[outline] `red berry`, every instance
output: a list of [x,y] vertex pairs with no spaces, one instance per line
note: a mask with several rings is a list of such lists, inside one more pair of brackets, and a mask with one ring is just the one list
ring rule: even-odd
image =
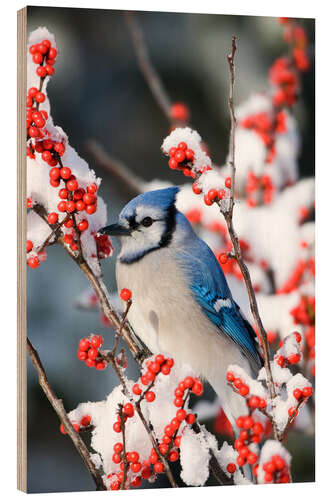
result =
[[273,476],[272,473],[268,472],[266,472],[264,476],[265,483],[266,482],[271,482],[273,480]]
[[38,257],[36,256],[32,257],[30,257],[27,262],[29,267],[33,268],[37,268],[40,264],[40,261]]
[[256,408],[258,407],[260,402],[260,398],[256,396],[251,396],[248,403],[251,408]]
[[[137,462],[138,463],[132,463],[131,465],[131,469],[134,473],[138,473],[141,469],[142,467],[141,463]],[[138,479],[137,477],[136,479]]]
[[78,183],[76,179],[74,178],[70,179],[66,182],[66,188],[70,191],[76,191],[78,188]]
[[91,204],[93,205],[87,205],[85,211],[86,209],[86,213],[90,215],[96,212],[97,206],[96,208],[96,204]]
[[112,461],[117,464],[119,464],[121,461],[121,457],[118,453],[114,453],[112,457]]
[[82,220],[78,223],[78,230],[81,232],[87,231],[86,230],[89,226],[88,220],[84,219]]
[[245,464],[245,459],[239,455],[238,456],[236,460],[237,464],[237,465],[241,467],[242,466]]
[[247,457],[247,461],[250,465],[254,465],[257,461],[258,460],[258,456],[254,453],[253,452],[249,452],[248,456]]
[[221,253],[218,258],[219,258],[219,262],[223,265],[227,263],[228,259],[228,257],[227,253]]
[[189,112],[188,108],[184,103],[180,102],[175,102],[171,107],[170,111],[170,115],[173,120],[182,121],[188,121],[189,117]]
[[77,202],[76,200],[76,210],[78,211],[82,211],[84,210],[86,205],[85,204],[82,200],[78,200]]
[[56,58],[58,53],[56,49],[54,47],[50,47],[48,52],[48,56],[50,59],[54,59]]
[[242,417],[238,417],[236,420],[236,426],[239,428],[243,428],[244,426],[244,418]]
[[35,87],[31,87],[28,91],[28,96],[34,98],[37,93],[38,93],[38,89]]
[[134,414],[134,409],[132,404],[130,403],[128,403],[124,405],[123,410],[125,414],[129,417],[132,417]]
[[185,159],[185,152],[183,150],[177,149],[176,154],[175,152],[174,158],[178,163],[182,163]]
[[[104,370],[105,369],[107,365],[105,361],[100,361],[96,363],[96,369],[100,371]],[[73,244],[72,246],[72,250],[74,250],[73,248]],[[77,250],[77,248],[74,249]]]
[[231,177],[227,177],[225,180],[225,185],[229,190],[231,187]]
[[95,203],[96,199],[95,195],[87,193],[86,192],[83,196],[83,200],[86,205],[89,205]]
[[120,292],[120,298],[125,301],[129,301],[131,299],[132,293],[129,289],[125,288],[123,288]]
[[62,167],[60,170],[60,174],[61,178],[66,180],[70,178],[71,174],[71,169],[67,167]]
[[37,92],[37,94],[35,96],[35,101],[39,103],[41,103],[45,101],[45,94],[42,92]]
[[139,458],[139,453],[135,451],[133,451],[129,453],[128,458],[129,456],[129,461],[133,463],[137,463],[138,462],[140,457]]
[[168,153],[170,157],[173,157],[175,154],[177,150],[177,148],[175,147],[171,147]]
[[299,400],[302,396],[302,392],[301,390],[296,388],[293,392],[293,394],[295,398],[295,399]]
[[277,455],[276,454],[273,458],[274,464],[276,469],[278,470],[282,470],[285,466],[285,461],[281,456]]
[[81,420],[80,423],[81,426],[85,427],[89,425],[90,425],[91,421],[91,416],[89,415],[84,415]]
[[33,55],[32,59],[35,64],[39,64],[42,63],[43,59],[43,55],[39,52],[37,52],[38,48],[37,46],[36,51]]
[[178,436],[174,439],[174,442],[175,446],[179,448],[180,446],[182,436],[180,435]]
[[41,156],[42,156],[43,161],[47,162],[47,163],[52,159],[52,155],[51,155],[50,151],[46,150],[44,151],[43,151]]
[[158,461],[154,465],[154,471],[157,473],[162,473],[164,471],[164,467],[163,463]]
[[65,435],[67,434],[67,431],[64,429],[63,424],[60,424],[60,432]]
[[98,356],[98,350],[95,348],[91,347],[88,351],[88,358],[93,359],[91,360],[95,360]]
[[299,353],[295,353],[288,356],[288,362],[291,364],[296,364],[300,361],[300,357],[301,357]]
[[47,71],[45,67],[43,66],[38,66],[36,70],[36,74],[41,78],[43,78],[47,75]]
[[58,221],[58,214],[55,212],[53,212],[48,215],[48,223],[51,224],[56,224]]
[[145,395],[145,400],[146,398],[147,402],[152,402],[154,401],[156,396],[155,397],[155,393],[152,391],[147,391]]
[[306,398],[310,397],[312,395],[313,391],[312,387],[308,386],[310,387],[305,387],[302,391],[302,395]]
[[164,361],[165,359],[163,355],[161,354],[159,354],[155,356],[155,361],[161,365]]
[[186,149],[185,154],[187,160],[193,160],[194,156],[194,151],[190,149]]
[[55,70],[53,66],[49,64],[46,64],[45,67],[46,74],[51,76],[52,75],[54,74]]
[[195,381],[192,388],[192,392],[198,396],[201,396],[203,393],[203,386],[201,382],[202,381]]
[[233,373],[231,372],[227,372],[226,374],[226,378],[228,382],[233,382],[235,378]]
[[168,162],[169,167],[172,169],[176,169],[178,167],[178,163],[176,159],[173,157],[171,157]]
[[31,240],[27,240],[26,245],[26,252],[28,253],[32,250],[33,246],[33,244]]
[[75,211],[76,207],[76,206],[75,202],[70,200],[66,202],[66,211],[70,213],[73,213]]
[[264,429],[261,423],[259,422],[257,422],[253,425],[252,430],[254,434],[259,434],[263,433]]
[[218,192],[217,190],[213,188],[208,191],[207,195],[210,200],[211,201],[213,202],[217,197],[218,196]]
[[180,422],[184,420],[186,417],[186,411],[183,409],[179,409],[176,413],[176,417]]
[[118,421],[114,423],[113,426],[113,430],[118,433],[122,432],[121,431],[121,423]]
[[114,491],[118,490],[120,487],[121,483],[117,480],[118,481],[113,481],[110,485],[110,489]]
[[302,337],[300,333],[295,331],[294,334],[296,338],[296,341],[299,343],[301,343]]
[[243,422],[243,426],[245,429],[249,429],[253,426],[254,422],[252,417],[245,417]]
[[249,387],[245,385],[242,385],[239,390],[239,394],[243,396],[246,396],[249,392]]
[[194,414],[193,413],[189,413],[186,417],[186,422],[190,425],[191,425],[195,422],[196,418]]
[[184,379],[185,388],[191,388],[193,386],[194,382],[194,381],[193,377],[189,376]]
[[290,407],[288,410],[288,414],[290,417],[294,416],[295,412],[295,407]]
[[197,182],[196,180],[192,185],[192,190],[195,194],[199,195],[202,191]]
[[49,177],[54,180],[57,180],[60,176],[60,169],[56,167],[52,168],[49,172]]
[[183,399],[181,398],[175,398],[174,401],[174,406],[179,407],[181,407],[183,404]]
[[113,447],[113,448],[116,454],[117,453],[121,453],[123,450],[123,444],[119,442],[117,442]]
[[165,375],[169,375],[170,371],[170,367],[166,364],[163,364],[161,368],[161,373]]
[[238,377],[237,379],[236,377],[233,383],[236,388],[239,389],[241,388],[243,384],[242,380]]
[[229,463],[226,468],[228,473],[233,474],[236,470],[236,465],[233,463]]
[[178,460],[179,456],[179,453],[176,451],[174,450],[170,452],[169,457],[168,457],[170,462],[174,462]]
[[73,227],[73,221],[74,220],[70,219],[68,221],[64,223],[64,225],[66,228],[70,228]]
[[225,197],[225,193],[226,194],[224,189],[220,189],[218,192],[218,197],[219,199],[223,199]]
[[78,359],[82,361],[85,361],[87,358],[87,353],[88,352],[84,351],[79,350],[77,354]]
[[132,388],[132,392],[136,395],[140,395],[142,393],[142,389],[140,388],[139,384],[134,384]]
[[97,185],[95,183],[90,185],[87,188],[87,192],[91,194],[92,194],[96,193],[97,189]]
[[204,202],[207,206],[211,206],[213,203],[209,197],[208,198],[208,194],[205,194],[204,197]]
[[85,338],[84,338],[80,340],[79,345],[79,350],[86,351],[90,348],[90,342]]

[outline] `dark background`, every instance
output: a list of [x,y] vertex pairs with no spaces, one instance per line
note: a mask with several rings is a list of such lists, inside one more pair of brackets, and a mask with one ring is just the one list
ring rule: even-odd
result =
[[[169,123],[154,100],[137,65],[131,41],[122,11],[58,8],[28,7],[28,32],[45,25],[55,36],[59,52],[55,73],[48,86],[53,120],[68,134],[71,144],[103,179],[100,193],[108,204],[109,222],[115,219],[120,208],[129,200],[130,194],[113,179],[95,165],[87,150],[86,141],[93,137],[114,156],[120,159],[145,180],[162,179],[182,183],[184,178],[171,172],[160,152],[160,146],[169,129]],[[238,37],[235,102],[240,103],[252,93],[267,89],[267,72],[274,59],[287,51],[282,38],[282,28],[275,18],[262,17],[140,12],[138,16],[152,60],[173,100],[186,102],[191,110],[191,123],[209,145],[214,162],[224,164],[228,145],[229,122],[227,109],[228,73],[226,58],[233,33]],[[75,300],[87,286],[87,280],[60,248],[52,247],[48,251],[48,260],[35,270],[28,270],[28,332],[41,357],[55,391],[62,399],[68,412],[82,401],[104,399],[117,382],[110,369],[100,373],[89,369],[76,358],[78,340],[94,330],[110,339],[110,330],[101,326],[98,314],[83,311],[74,307]],[[28,492],[49,492],[93,490],[94,485],[79,456],[68,438],[60,434],[58,419],[41,390],[32,367],[28,361]],[[302,145],[299,166],[302,177],[314,174],[314,63],[312,69],[304,75],[302,96],[295,110],[302,137]],[[293,480],[298,481],[314,481],[314,438],[290,433],[287,447],[293,455]],[[102,265],[107,285],[111,291],[115,291],[114,258],[105,260]],[[314,20],[301,20],[309,35],[311,43],[310,50],[314,57]],[[137,376],[137,367],[129,363],[129,376]],[[168,486],[163,477],[152,486]],[[214,395],[208,387],[204,396],[213,400]]]

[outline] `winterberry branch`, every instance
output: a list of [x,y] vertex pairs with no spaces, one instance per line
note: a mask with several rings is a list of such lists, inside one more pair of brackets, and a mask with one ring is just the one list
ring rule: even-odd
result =
[[[233,225],[233,211],[234,205],[236,165],[235,164],[235,141],[236,119],[234,109],[234,92],[235,72],[234,57],[237,49],[235,36],[233,36],[231,53],[227,57],[229,65],[230,80],[229,81],[229,97],[228,101],[230,120],[231,124],[230,131],[230,140],[229,144],[230,152],[231,181],[229,206],[227,211],[220,210],[225,218],[230,238],[233,245],[234,254],[242,274],[248,293],[251,311],[255,321],[263,349],[264,363],[267,376],[267,383],[272,405],[276,395],[270,363],[270,354],[266,331],[263,326],[259,312],[255,294],[249,271],[242,257],[238,237]],[[275,438],[281,440],[274,421],[272,421]]]
[[123,476],[121,484],[120,489],[124,489],[126,484],[128,469],[129,464],[126,455],[126,447],[125,426],[125,420],[123,412],[123,405],[118,405],[120,406],[119,411],[120,420],[121,424],[122,439],[123,445],[123,459],[124,467]]
[[93,139],[89,139],[86,144],[87,151],[93,156],[95,162],[106,171],[118,179],[121,183],[129,188],[134,195],[144,192],[145,181],[139,177],[130,169],[119,160],[111,156],[103,148],[98,142]]
[[44,368],[37,352],[34,348],[28,337],[27,340],[27,350],[38,376],[40,385],[59,418],[62,424],[64,429],[68,434],[77,450],[81,456],[93,479],[96,485],[97,490],[106,490],[103,480],[91,459],[90,454],[85,444],[79,434],[74,428],[67,415],[61,399],[58,399],[51,386],[48,379]]
[[164,467],[164,470],[167,476],[172,487],[177,488],[178,486],[175,481],[168,463],[166,459],[159,449],[156,437],[155,437],[153,429],[150,423],[146,419],[143,414],[141,408],[141,400],[135,401],[132,395],[130,390],[128,389],[126,381],[121,369],[118,366],[115,358],[110,351],[105,355],[106,360],[110,363],[118,377],[123,389],[123,391],[127,398],[128,398],[135,409],[148,435],[153,447]]

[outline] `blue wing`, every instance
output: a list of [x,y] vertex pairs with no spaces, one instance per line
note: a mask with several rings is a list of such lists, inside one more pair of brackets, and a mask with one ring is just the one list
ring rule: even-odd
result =
[[251,325],[242,315],[239,307],[233,299],[224,274],[214,255],[208,246],[199,238],[193,233],[188,245],[179,250],[177,254],[183,268],[188,275],[190,287],[196,300],[210,320],[226,335],[237,344],[254,367],[258,368],[262,366],[262,359],[258,351],[257,337]]

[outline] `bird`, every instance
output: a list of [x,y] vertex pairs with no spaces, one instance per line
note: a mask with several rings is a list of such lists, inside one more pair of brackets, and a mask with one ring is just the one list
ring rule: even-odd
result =
[[250,374],[257,373],[263,364],[255,332],[234,300],[222,269],[209,246],[196,234],[187,218],[175,207],[179,188],[175,186],[146,192],[137,196],[127,203],[120,213],[117,222],[100,229],[100,233],[120,238],[120,249],[116,263],[116,277],[118,290],[129,288],[132,293],[132,302],[127,318],[134,331],[153,354],[166,353],[179,363],[190,365],[195,372],[212,386],[226,415],[234,430],[238,433],[235,422],[238,417],[247,413],[245,400],[230,387],[225,379],[229,364],[236,364]]

